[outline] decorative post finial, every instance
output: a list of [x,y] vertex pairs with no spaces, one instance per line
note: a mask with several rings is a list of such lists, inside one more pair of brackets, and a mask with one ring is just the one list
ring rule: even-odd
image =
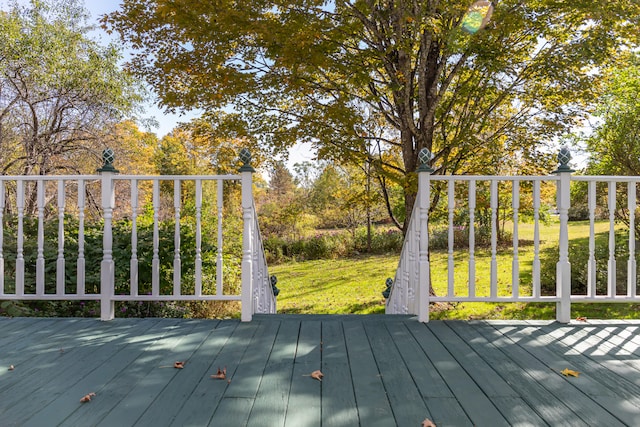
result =
[[387,278],[385,282],[386,287],[382,294],[385,299],[388,299],[390,294],[393,283],[393,279],[389,278]]
[[417,172],[426,172],[433,173],[434,171],[429,165],[430,161],[434,158],[432,154],[427,148],[422,148],[418,154],[419,166],[417,169]]
[[277,278],[274,274],[270,277],[270,281],[274,297],[277,297],[280,291],[276,286],[277,282]]
[[252,159],[250,151],[246,148],[242,148],[239,153],[239,157],[243,164],[238,171],[243,172],[255,172],[255,170],[251,165],[251,159]]
[[558,159],[559,165],[557,169],[552,173],[570,172],[574,172],[574,170],[570,168],[568,164],[572,157],[569,149],[565,146],[562,146],[558,154]]
[[115,160],[115,153],[111,148],[107,148],[102,151],[103,166],[96,171],[101,172],[105,172],[118,173],[119,171],[114,168],[113,164]]

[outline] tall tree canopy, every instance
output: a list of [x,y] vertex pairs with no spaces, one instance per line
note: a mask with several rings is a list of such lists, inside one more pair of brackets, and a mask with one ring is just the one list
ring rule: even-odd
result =
[[121,57],[115,46],[102,47],[87,36],[86,12],[77,0],[32,0],[27,7],[14,3],[8,11],[0,11],[0,174],[44,174],[60,171],[69,173],[84,172],[83,165],[95,163],[84,161],[87,155],[100,156],[102,140],[120,120],[130,116],[141,97],[140,87],[129,74],[122,71],[118,63]]
[[625,175],[640,175],[640,100],[637,96],[640,92],[640,55],[629,53],[629,61],[622,67],[616,67],[606,71],[603,79],[605,90],[598,107],[594,114],[599,123],[586,140],[587,150],[591,156],[587,170],[587,173],[612,175],[616,174]]
[[[586,115],[599,90],[597,69],[616,59],[617,52],[637,44],[640,3],[628,1],[554,0],[507,0],[496,2],[490,24],[484,29],[471,35],[460,27],[471,2],[458,0],[334,0],[250,1],[226,0],[195,2],[187,0],[123,0],[122,9],[105,17],[104,22],[137,50],[132,59],[132,70],[149,82],[169,109],[201,108],[210,112],[235,110],[219,128],[254,136],[264,145],[283,150],[298,141],[312,142],[322,158],[350,159],[371,155],[367,142],[373,137],[385,147],[399,147],[403,161],[399,168],[377,160],[382,168],[393,168],[405,178],[406,212],[410,211],[416,190],[411,178],[420,148],[426,147],[434,154],[433,165],[439,173],[489,173],[496,157],[540,158],[540,144],[564,132]],[[383,117],[388,131],[372,136],[366,124],[373,113]]]

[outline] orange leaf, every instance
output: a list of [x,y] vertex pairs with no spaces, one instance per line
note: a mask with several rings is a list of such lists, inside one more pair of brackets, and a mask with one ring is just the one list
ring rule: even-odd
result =
[[180,361],[176,361],[174,364],[174,368],[178,369],[182,369],[184,368],[184,364],[185,362]]
[[310,374],[311,378],[315,379],[319,381],[322,381],[322,377],[325,375],[319,370],[315,370],[317,371],[314,371]]
[[436,425],[429,419],[425,419],[422,423],[421,427],[436,427]]
[[92,397],[94,397],[97,395],[93,392],[91,392],[84,396],[80,399],[80,402],[84,403],[86,402],[90,402]]
[[226,379],[226,367],[221,370],[218,367],[217,374],[211,375],[211,378],[216,379]]
[[582,317],[577,317],[576,320],[581,322],[585,322],[587,321],[587,317],[581,316]]
[[565,376],[569,376],[578,377],[580,373],[580,372],[568,369],[569,368],[565,368],[561,373]]

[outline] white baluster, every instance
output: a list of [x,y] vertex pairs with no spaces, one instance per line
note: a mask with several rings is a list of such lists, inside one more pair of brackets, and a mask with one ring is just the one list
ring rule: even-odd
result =
[[609,221],[609,249],[608,272],[608,297],[616,297],[616,270],[615,247],[615,221],[616,199],[616,185],[615,181],[610,181],[608,184],[608,199]]
[[25,273],[24,250],[24,229],[23,225],[24,217],[24,182],[22,179],[18,179],[17,184],[16,206],[18,215],[17,236],[16,261],[16,295],[20,296],[24,296],[24,277]]
[[181,243],[180,236],[181,201],[181,181],[177,179],[174,182],[174,209],[175,213],[174,244],[173,277],[173,295],[177,296],[181,294],[181,260],[180,247]]
[[474,180],[469,182],[468,210],[469,208],[469,228],[468,232],[469,250],[469,266],[468,293],[470,298],[475,297],[476,288],[475,285],[475,275],[476,271],[475,258],[475,220],[476,198],[476,181]]
[[498,293],[497,290],[497,226],[498,204],[498,181],[492,178],[490,186],[490,195],[491,201],[490,200],[491,213],[491,252],[490,275],[490,298],[495,299]]
[[85,248],[85,232],[84,228],[85,218],[85,183],[83,179],[78,179],[78,193],[77,200],[79,215],[78,219],[79,223],[78,228],[78,242],[77,275],[77,294],[83,296],[86,292],[86,271]]
[[130,273],[130,296],[138,296],[139,292],[139,271],[138,248],[137,221],[139,205],[138,204],[138,181],[135,179],[131,179],[131,205],[132,223],[131,246]]
[[44,227],[45,193],[44,184],[43,180],[37,180],[37,200],[38,222],[37,252],[36,267],[36,294],[41,295],[45,294],[45,270],[44,247]]
[[223,295],[223,229],[222,225],[223,221],[223,180],[217,180],[217,220],[218,218],[217,227],[217,248],[216,271],[216,295]]
[[630,181],[628,184],[628,201],[629,223],[629,255],[627,271],[628,278],[627,285],[627,296],[631,298],[636,297],[636,263],[635,254],[636,250],[635,245],[635,222],[636,200],[636,183]]
[[455,198],[455,183],[453,179],[449,179],[448,184],[447,196],[448,198],[448,265],[447,269],[448,275],[448,288],[447,293],[449,297],[453,297],[455,293],[454,284],[454,220]]
[[541,267],[540,256],[540,227],[539,223],[540,197],[540,181],[536,180],[533,184],[533,198],[534,220],[534,256],[532,268],[533,290],[533,297],[538,298],[541,296],[540,274]]
[[596,272],[595,247],[595,220],[596,198],[596,181],[588,181],[588,204],[590,223],[589,245],[588,272],[588,278],[587,297],[595,297],[597,293],[596,286],[596,279],[597,281]]
[[152,267],[152,295],[156,296],[159,295],[160,281],[160,271],[159,248],[159,210],[160,206],[159,187],[159,179],[154,179],[153,184],[153,244]]
[[0,180],[0,296],[5,295],[4,286],[4,276],[5,268],[3,248],[4,242],[3,243],[4,229],[4,223],[5,197],[5,185],[3,180]]
[[512,272],[512,295],[515,299],[519,297],[519,260],[518,256],[519,240],[519,236],[518,232],[519,228],[519,208],[520,204],[519,181],[515,180],[512,183],[512,197],[513,219],[513,249]]
[[196,245],[195,262],[195,295],[198,297],[202,296],[202,266],[201,245],[202,239],[201,222],[202,200],[202,179],[196,179],[195,184],[196,188],[195,201],[196,225],[196,232],[195,241]]
[[64,230],[65,193],[65,185],[64,180],[59,180],[58,183],[57,203],[58,215],[58,250],[56,276],[56,295],[65,295],[65,268],[64,247],[65,243]]

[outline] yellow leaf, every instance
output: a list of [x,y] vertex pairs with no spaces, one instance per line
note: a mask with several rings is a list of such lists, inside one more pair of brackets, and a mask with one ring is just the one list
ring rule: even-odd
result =
[[315,370],[317,371],[313,371],[310,376],[312,376],[310,377],[319,381],[322,381],[322,377],[325,375],[319,370]]
[[211,375],[211,378],[216,379],[226,379],[226,367],[223,368],[225,369],[220,370],[222,369],[218,368],[217,373],[213,375]]
[[580,372],[568,369],[569,368],[565,368],[561,373],[566,376],[570,376],[577,377],[579,376]]

